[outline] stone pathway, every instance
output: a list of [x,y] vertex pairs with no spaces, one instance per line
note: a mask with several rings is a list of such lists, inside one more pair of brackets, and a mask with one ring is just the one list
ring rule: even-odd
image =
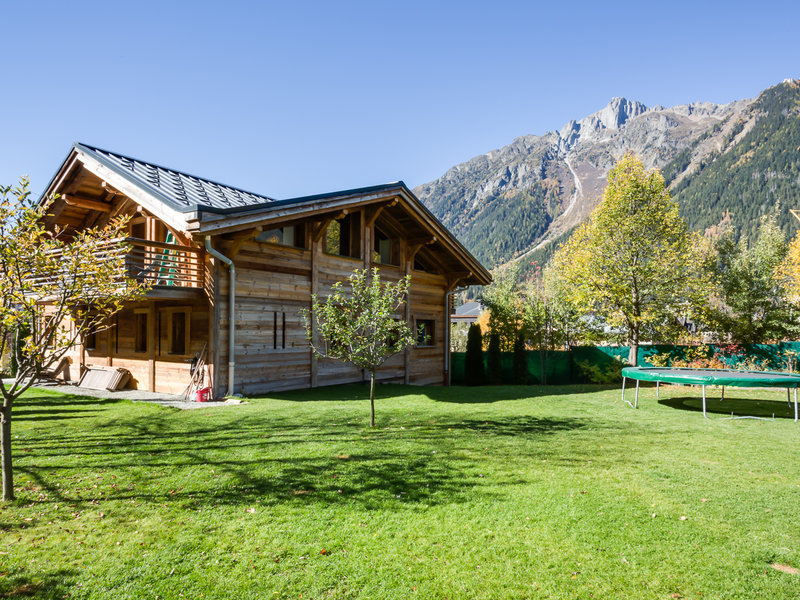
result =
[[139,402],[147,402],[185,410],[215,407],[227,407],[242,404],[242,400],[234,399],[217,402],[197,402],[184,400],[184,396],[149,392],[137,390],[124,390],[118,391],[96,390],[79,387],[75,385],[43,381],[33,386],[35,388],[43,388],[56,390],[61,393],[109,399],[126,399]]

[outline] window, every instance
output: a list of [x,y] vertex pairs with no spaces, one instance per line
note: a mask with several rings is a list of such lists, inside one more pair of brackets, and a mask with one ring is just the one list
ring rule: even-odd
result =
[[85,350],[95,350],[97,346],[97,335],[96,331],[92,330],[92,331],[85,333],[84,337],[83,344]]
[[[189,308],[183,307],[177,308],[167,308],[162,311],[162,318],[159,319],[159,344],[166,340],[166,350],[169,355],[184,356],[188,355],[190,348],[190,328],[191,312]],[[160,347],[158,352],[164,352]],[[161,329],[165,324],[166,330]]]
[[286,314],[283,312],[273,312],[273,349],[286,349]]
[[305,248],[305,224],[297,224],[268,230],[261,232],[255,239],[259,242],[269,243],[300,248]]
[[170,313],[170,321],[169,330],[170,336],[169,353],[172,354],[182,355],[186,354],[187,344],[187,316],[186,312],[176,312]]
[[333,220],[328,226],[326,231],[325,250],[328,254],[357,258],[361,257],[361,224],[360,213],[348,215],[340,219]]
[[390,238],[382,232],[376,228],[374,231],[374,248],[373,261],[379,263],[389,265],[398,265],[399,261],[395,255],[394,251],[396,246]]
[[148,337],[148,314],[145,309],[141,311],[136,311],[134,315],[135,319],[135,329],[134,352],[139,353],[147,353],[149,348]]
[[417,319],[416,324],[417,338],[416,345],[422,347],[430,347],[434,346],[434,328],[435,320],[431,319]]

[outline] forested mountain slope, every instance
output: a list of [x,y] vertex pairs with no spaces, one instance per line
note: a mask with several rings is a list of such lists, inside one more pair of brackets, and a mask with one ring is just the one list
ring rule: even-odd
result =
[[758,227],[758,217],[781,201],[781,224],[789,234],[796,229],[787,209],[800,206],[800,87],[796,81],[788,81],[764,91],[756,100],[742,100],[723,105],[704,103],[652,108],[618,97],[601,110],[581,120],[568,123],[560,131],[517,138],[511,144],[451,168],[440,179],[416,188],[415,192],[482,262],[490,266],[525,257],[548,257],[548,243],[562,238],[589,215],[601,198],[608,169],[628,150],[638,155],[647,167],[661,167],[692,228],[703,230],[728,222],[748,236]]
[[682,212],[692,228],[702,230],[717,226],[724,218],[741,234],[752,238],[758,228],[760,216],[779,205],[779,223],[788,235],[793,235],[799,223],[789,214],[789,209],[800,208],[800,81],[789,81],[765,90],[745,111],[731,116],[724,126],[727,132],[713,131],[697,140],[678,155],[664,170]]

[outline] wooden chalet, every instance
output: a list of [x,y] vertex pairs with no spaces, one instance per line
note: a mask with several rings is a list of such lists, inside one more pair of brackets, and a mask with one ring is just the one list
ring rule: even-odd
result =
[[310,307],[311,294],[325,296],[333,283],[344,279],[356,268],[379,266],[383,278],[394,280],[411,274],[410,299],[397,315],[422,334],[417,345],[387,362],[377,375],[382,380],[420,384],[448,383],[448,294],[460,286],[490,283],[490,274],[419,201],[402,182],[286,200],[277,200],[76,142],[43,195],[60,194],[52,208],[48,225],[65,227],[65,234],[102,224],[117,215],[129,215],[129,275],[153,283],[145,300],[126,306],[107,330],[87,338],[71,352],[72,377],[86,365],[123,367],[131,371],[133,388],[168,393],[182,393],[190,380],[191,360],[205,349],[214,395],[249,394],[362,381],[366,374],[340,362],[314,359],[305,335],[301,311]]

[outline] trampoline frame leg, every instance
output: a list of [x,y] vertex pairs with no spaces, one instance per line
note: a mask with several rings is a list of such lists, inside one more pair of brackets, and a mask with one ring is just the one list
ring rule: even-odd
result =
[[725,386],[722,386],[721,391],[721,400],[724,400],[725,398]]
[[660,381],[656,381],[656,385],[657,399],[660,399]]
[[635,400],[634,405],[634,409],[638,408],[639,387],[640,382],[637,378],[636,383]]
[[702,405],[704,418],[708,418],[706,412],[706,387],[704,384],[702,387]]
[[794,421],[797,422],[798,420],[798,391],[796,387],[794,389]]
[[627,378],[623,377],[622,384],[622,394],[621,399],[624,403],[625,399],[625,389],[626,379]]

